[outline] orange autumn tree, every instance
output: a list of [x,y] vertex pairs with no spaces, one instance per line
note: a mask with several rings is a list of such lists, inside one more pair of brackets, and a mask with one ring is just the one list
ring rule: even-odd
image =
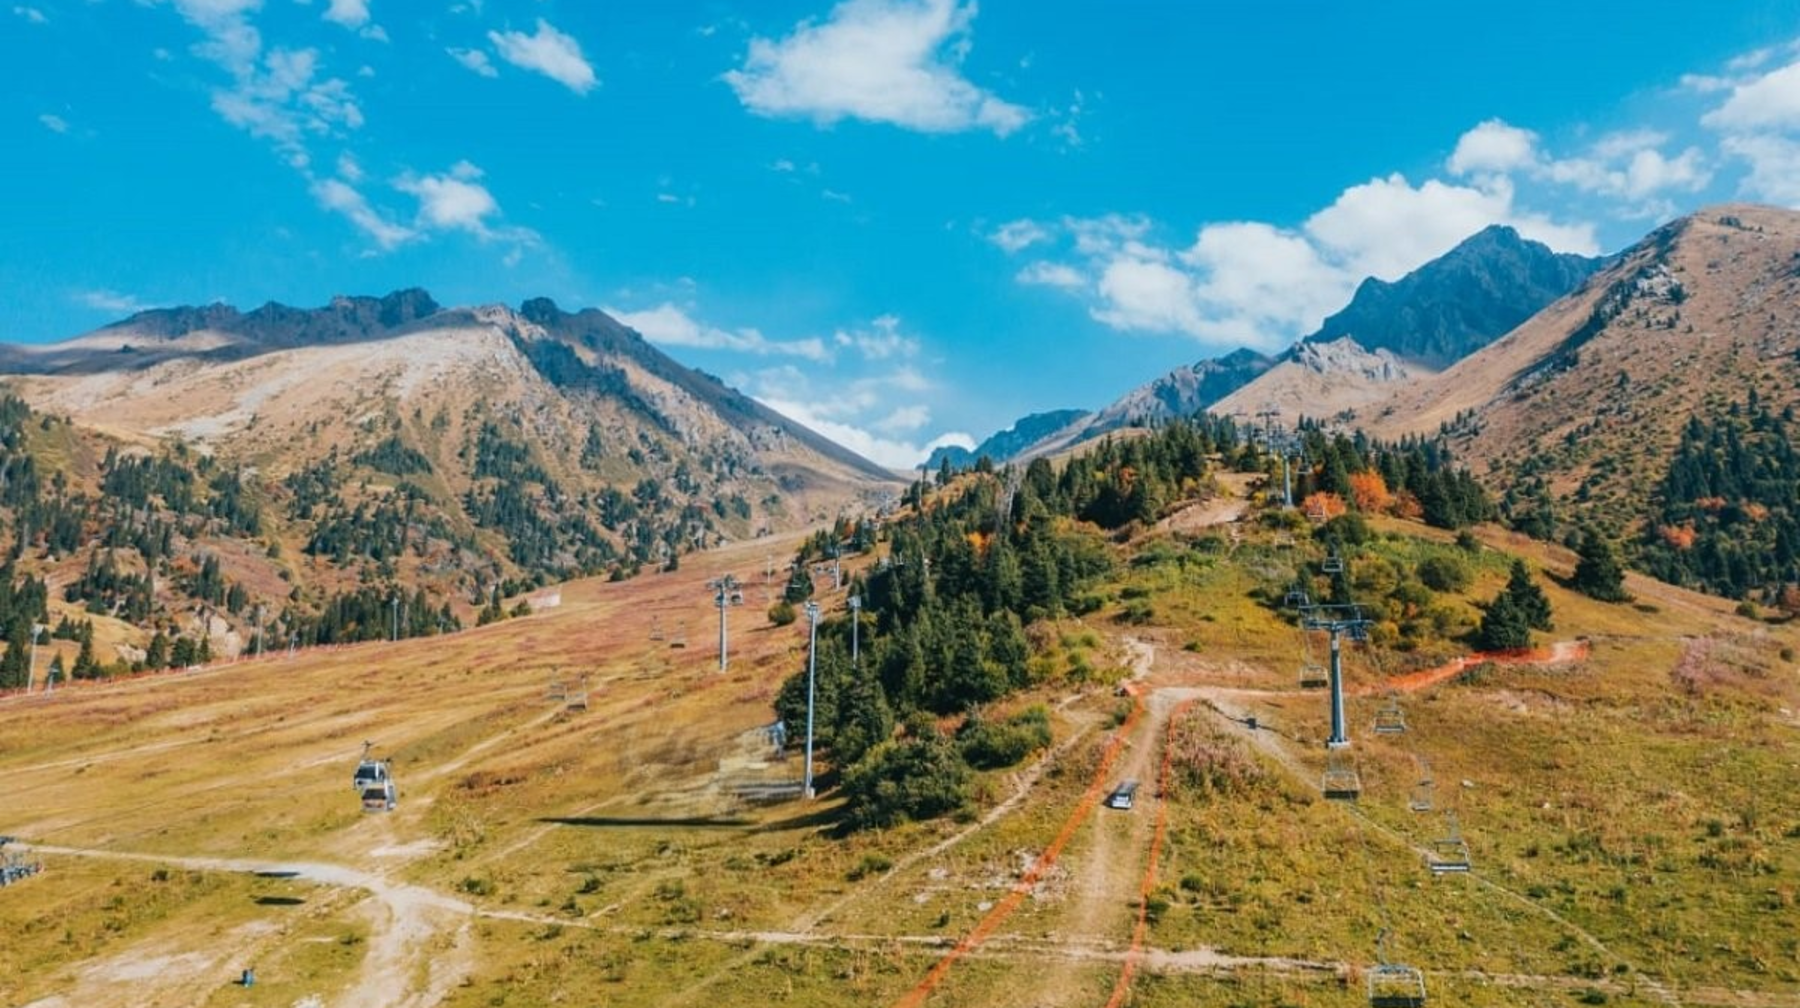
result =
[[1377,471],[1370,470],[1353,473],[1348,476],[1351,499],[1358,510],[1368,513],[1374,513],[1387,510],[1393,503],[1393,495],[1389,490],[1382,475]]
[[1319,491],[1307,496],[1302,503],[1303,513],[1309,517],[1321,520],[1328,520],[1343,515],[1347,509],[1346,503],[1342,497],[1337,494],[1325,491]]

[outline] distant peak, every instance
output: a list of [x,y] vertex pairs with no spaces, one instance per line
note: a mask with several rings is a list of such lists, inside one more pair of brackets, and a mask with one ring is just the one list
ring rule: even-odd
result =
[[538,297],[527,300],[521,305],[520,313],[526,320],[538,325],[548,325],[561,318],[563,314],[555,302],[549,297]]

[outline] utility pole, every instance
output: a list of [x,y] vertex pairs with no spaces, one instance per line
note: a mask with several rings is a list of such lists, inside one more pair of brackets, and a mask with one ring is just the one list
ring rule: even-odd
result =
[[392,618],[392,633],[391,640],[396,643],[398,639],[399,619],[399,593],[396,591],[391,600]]
[[1292,510],[1294,506],[1293,501],[1291,472],[1289,466],[1290,459],[1296,464],[1304,460],[1304,454],[1300,441],[1291,438],[1287,441],[1283,454],[1284,496],[1284,509]]
[[1332,604],[1307,606],[1303,612],[1303,628],[1307,630],[1323,630],[1330,634],[1329,692],[1330,696],[1330,733],[1326,744],[1329,749],[1348,748],[1351,744],[1347,733],[1344,703],[1341,657],[1341,636],[1347,634],[1354,640],[1365,640],[1371,621],[1363,617],[1360,607],[1354,605]]
[[859,671],[859,635],[860,613],[862,602],[860,595],[850,595],[847,601],[852,615],[852,672]]
[[715,601],[719,611],[719,672],[726,672],[728,663],[728,653],[727,608],[731,603],[732,597],[739,591],[739,583],[733,575],[727,574],[720,578],[707,582],[707,586],[715,590]]
[[[25,693],[29,694],[34,683],[35,675],[35,655],[39,639],[46,627],[42,624],[34,622],[32,626],[31,637],[31,645],[28,660],[27,680],[25,686]],[[46,692],[50,691],[46,685]]]
[[803,784],[803,798],[810,799],[814,797],[813,776],[814,712],[816,669],[816,648],[819,605],[810,601],[805,604],[805,612],[809,621],[809,645],[807,695],[807,716]]

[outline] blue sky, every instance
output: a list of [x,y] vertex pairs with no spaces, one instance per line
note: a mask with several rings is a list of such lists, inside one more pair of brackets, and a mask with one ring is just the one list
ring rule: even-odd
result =
[[1670,216],[1728,198],[1800,206],[1800,0],[1776,2],[1258,3],[910,0],[604,3],[517,0],[1,0],[0,339],[34,341],[73,336],[144,306],[204,302],[323,304],[333,295],[425,286],[444,304],[513,303],[538,295],[615,312],[668,350],[884,462],[908,464],[933,442],[980,437],[1032,410],[1102,405],[1167,369],[1243,345],[1278,349],[1339,307],[1363,275],[1396,277],[1489,223],[1506,222],[1563,250],[1612,252]]

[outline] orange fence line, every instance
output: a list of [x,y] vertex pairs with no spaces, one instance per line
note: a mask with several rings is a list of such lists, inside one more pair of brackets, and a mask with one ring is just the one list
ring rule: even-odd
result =
[[982,944],[1022,903],[1042,875],[1052,867],[1077,830],[1097,805],[1111,768],[1133,728],[1145,710],[1142,700],[1138,698],[1128,716],[1109,744],[1087,789],[1057,835],[1004,898],[997,903],[962,940],[940,959],[916,986],[894,1003],[894,1008],[919,1008],[942,983],[955,963]]
[[1384,682],[1350,691],[1351,695],[1363,696],[1374,695],[1390,691],[1413,692],[1447,681],[1468,668],[1484,663],[1503,665],[1542,665],[1565,661],[1583,660],[1589,656],[1592,647],[1586,639],[1574,641],[1573,646],[1559,654],[1556,648],[1520,649],[1506,651],[1476,652],[1433,668],[1391,677]]
[[1161,852],[1165,841],[1167,826],[1167,810],[1170,791],[1174,733],[1180,719],[1196,701],[1188,700],[1178,705],[1170,715],[1159,773],[1159,798],[1156,822],[1147,865],[1141,881],[1138,914],[1129,950],[1120,974],[1106,1008],[1120,1008],[1124,1003],[1138,963],[1141,959],[1148,926],[1148,903],[1156,883]]

